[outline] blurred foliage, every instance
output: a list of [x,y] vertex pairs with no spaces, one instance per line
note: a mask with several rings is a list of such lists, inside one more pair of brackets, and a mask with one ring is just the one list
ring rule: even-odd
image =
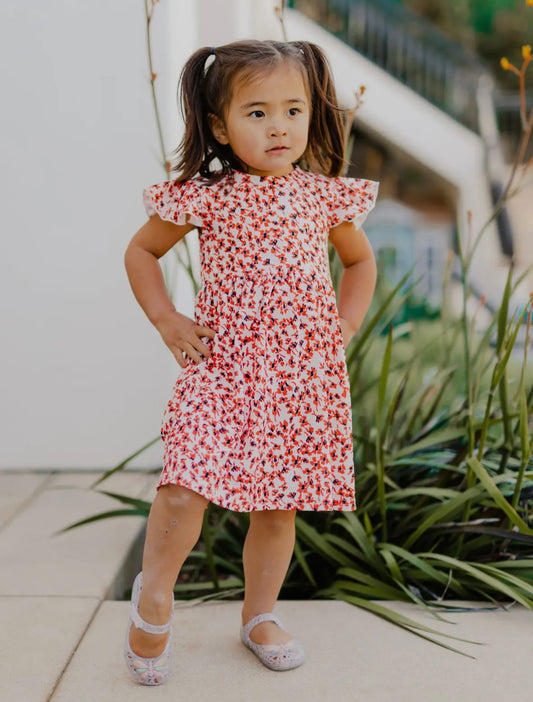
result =
[[464,45],[476,51],[486,62],[498,84],[505,88],[516,89],[516,84],[511,77],[499,70],[500,58],[505,56],[519,64],[521,46],[530,43],[533,32],[533,14],[524,0],[401,0],[403,5],[436,26],[450,37],[459,41]]
[[[297,543],[281,595],[285,598],[336,598],[363,607],[438,644],[456,649],[436,638],[445,634],[403,617],[376,601],[391,600],[417,603],[434,611],[446,609],[448,599],[519,603],[533,608],[533,465],[531,461],[533,392],[525,348],[520,361],[516,354],[517,332],[529,330],[531,307],[508,318],[512,287],[510,275],[500,308],[483,334],[477,334],[470,319],[460,320],[443,308],[438,319],[394,326],[390,323],[412,291],[399,292],[404,282],[376,298],[375,305],[364,326],[347,350],[347,364],[352,390],[358,507],[357,512],[302,512],[297,515]],[[240,597],[243,587],[242,548],[250,517],[209,505],[200,541],[180,574],[176,590],[181,598]],[[148,514],[150,503],[106,492],[124,506],[73,525],[128,514]],[[340,265],[332,251],[332,274],[338,280]]]

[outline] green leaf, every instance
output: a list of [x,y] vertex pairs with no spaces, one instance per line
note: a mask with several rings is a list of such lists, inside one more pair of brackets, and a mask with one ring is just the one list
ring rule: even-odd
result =
[[505,347],[505,351],[502,358],[500,358],[496,367],[495,378],[495,385],[497,385],[501,380],[506,368],[511,354],[515,346],[517,336],[521,326],[521,320],[519,315],[518,321],[517,321],[509,339]]
[[405,456],[408,456],[428,448],[445,444],[460,438],[464,438],[465,434],[464,428],[447,428],[440,431],[432,432],[429,435],[418,441],[394,452],[393,460],[396,460]]
[[427,627],[412,619],[404,616],[388,608],[371,601],[346,594],[332,588],[323,593],[342,600],[371,612],[395,625],[407,630],[416,635],[430,641],[435,644],[470,658],[476,659],[475,657],[438,640],[426,635],[428,633],[460,641],[477,645],[481,645],[479,642],[471,641],[450,635],[431,628]]
[[[356,514],[352,512],[345,512],[339,517],[334,519],[333,523],[337,524],[348,532],[359,546],[361,550],[364,554],[368,563],[374,567],[376,571],[386,576],[387,572],[382,560],[377,552],[372,539],[366,532]],[[349,566],[352,563],[342,564]]]
[[366,572],[354,566],[352,567],[345,567],[339,568],[336,575],[345,577],[368,586],[372,589],[371,593],[375,597],[382,597],[389,600],[404,599],[402,590],[397,587],[395,587],[382,580],[384,579],[378,579]]
[[389,403],[387,414],[384,424],[383,435],[383,444],[387,444],[389,433],[393,423],[394,418],[399,408],[407,386],[408,377],[411,370],[409,367],[398,384]]
[[342,591],[355,592],[364,596],[369,599],[380,599],[396,601],[408,601],[408,599],[400,588],[394,589],[377,581],[375,585],[366,585],[352,581],[338,580],[333,583],[332,587],[337,588]]
[[389,378],[389,372],[392,347],[392,333],[393,329],[391,325],[389,329],[385,351],[383,358],[382,365],[378,388],[378,408],[377,417],[378,425],[381,426],[382,419],[385,407],[385,396]]
[[209,509],[206,509],[204,513],[201,534],[201,539],[205,549],[206,559],[208,568],[214,588],[217,590],[219,589],[219,580],[214,557],[213,546],[212,531],[209,522]]
[[[365,322],[364,328],[357,337],[353,345],[347,358],[347,365],[351,366],[353,361],[359,354],[364,345],[369,338],[371,334],[379,324],[383,323],[387,309],[394,302],[398,302],[398,293],[405,284],[411,275],[411,270],[402,277],[402,278],[394,287],[387,296],[373,316]],[[405,294],[402,298],[408,297]]]
[[360,550],[354,546],[352,542],[340,537],[335,534],[328,533],[323,536],[328,542],[338,547],[352,556],[353,558],[358,559],[362,557],[362,554]]
[[317,584],[308,563],[302,548],[301,547],[298,539],[295,539],[294,554],[299,565],[311,584],[316,587]]
[[[214,563],[223,567],[226,572],[230,572],[242,579],[243,575],[242,566],[240,561],[236,563],[220,555],[214,555]],[[208,558],[206,552],[199,550],[194,550],[189,555],[188,559],[200,561],[207,564]]]
[[467,464],[475,473],[481,483],[490,495],[496,504],[509,518],[513,524],[518,527],[522,533],[533,534],[533,530],[528,527],[511,505],[504,497],[494,481],[477,458],[472,457],[467,460]]
[[498,315],[498,318],[496,347],[498,354],[502,351],[506,331],[509,314],[509,304],[511,292],[511,286],[513,271],[513,266],[510,266],[508,272]]
[[499,569],[488,564],[478,564],[477,567],[487,573],[496,577],[505,579],[510,584],[528,593],[533,596],[533,584],[527,582],[524,578],[518,577],[510,573],[504,572]]
[[296,532],[299,538],[313,548],[313,550],[319,553],[329,561],[336,564],[348,566],[351,565],[351,560],[340,551],[329,544],[327,540],[315,529],[301,519],[298,514],[296,521]]
[[431,561],[444,564],[455,569],[467,573],[473,578],[497,591],[522,604],[529,609],[533,608],[533,601],[523,596],[515,589],[509,586],[497,578],[484,572],[481,568],[468,563],[443,554],[429,553],[421,553],[419,557],[424,557]]
[[128,504],[133,506],[137,509],[143,511],[148,517],[151,507],[151,502],[121,494],[101,490],[97,490],[96,492],[110,497],[124,504]]
[[93,483],[92,487],[94,488],[106,480],[112,475],[117,472],[125,468],[128,463],[160,440],[160,436],[157,436],[144,445],[126,458],[113,468],[104,473],[98,480]]
[[492,566],[498,568],[499,570],[508,569],[529,569],[533,570],[533,559],[530,558],[521,560],[519,559],[514,560],[498,561],[492,563]]
[[455,525],[451,524],[447,525],[436,524],[431,528],[447,533],[471,533],[482,534],[490,536],[492,542],[496,539],[508,540],[520,543],[526,543],[533,547],[533,536],[519,532],[501,528],[480,525],[460,524]]
[[485,490],[480,486],[474,486],[457,495],[457,496],[442,504],[433,507],[430,513],[407,539],[404,544],[404,548],[408,549],[435,523],[449,519],[456,513],[469,501],[480,495]]
[[139,516],[146,517],[144,510],[134,509],[122,509],[120,510],[112,510],[100,513],[74,523],[56,532],[56,534],[60,534],[81,526],[98,521],[115,517],[132,516]]
[[394,556],[390,549],[389,550],[384,544],[379,550],[380,555],[381,555],[385,562],[387,567],[389,570],[393,579],[400,583],[405,584],[404,579],[402,573]]
[[[446,587],[452,590],[462,597],[466,597],[467,592],[461,583],[459,583],[456,579],[450,578],[448,574],[443,573],[426,562],[425,560],[403,548],[394,544],[386,543],[386,548],[414,566],[421,574],[426,575],[429,579]],[[377,544],[379,549],[381,544]]]
[[[215,590],[213,583],[209,581],[207,582],[177,583],[174,587],[174,593],[182,593],[206,590]],[[236,588],[242,588],[244,585],[242,579],[236,578],[229,578],[220,581],[218,588],[220,590],[226,590]]]
[[443,500],[450,499],[456,497],[458,493],[457,490],[453,489],[433,487],[426,487],[416,487],[403,489],[389,492],[387,496],[389,501],[402,500],[411,497],[418,497],[422,495],[432,497],[436,499]]

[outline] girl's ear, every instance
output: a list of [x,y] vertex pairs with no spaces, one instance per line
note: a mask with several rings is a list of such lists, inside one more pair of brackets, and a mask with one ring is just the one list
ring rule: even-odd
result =
[[225,126],[224,122],[217,115],[210,113],[208,116],[209,124],[214,137],[220,144],[225,145],[229,143]]

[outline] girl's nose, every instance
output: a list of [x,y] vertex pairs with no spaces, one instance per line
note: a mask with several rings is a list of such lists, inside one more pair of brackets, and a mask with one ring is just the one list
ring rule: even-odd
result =
[[286,130],[282,124],[280,123],[273,123],[270,127],[269,132],[272,137],[282,136],[286,134]]

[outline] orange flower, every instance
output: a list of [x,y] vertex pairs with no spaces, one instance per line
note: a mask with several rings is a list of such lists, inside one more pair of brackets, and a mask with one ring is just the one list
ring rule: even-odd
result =
[[532,59],[531,58],[531,46],[529,45],[526,45],[522,46],[522,53],[523,59],[527,61]]
[[153,83],[157,78],[157,75],[159,74],[156,73],[152,73],[152,77],[151,79]]
[[526,0],[526,5],[531,6],[533,6],[533,0]]
[[520,72],[518,68],[516,68],[513,64],[509,62],[507,58],[503,57],[502,57],[500,61],[501,67],[505,70],[509,70],[513,72],[517,75],[520,76]]

